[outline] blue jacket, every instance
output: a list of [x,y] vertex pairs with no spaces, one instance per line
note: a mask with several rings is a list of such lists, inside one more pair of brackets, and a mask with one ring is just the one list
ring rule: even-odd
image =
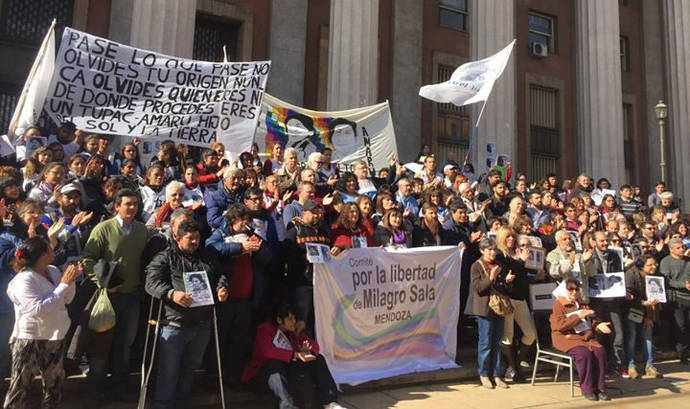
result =
[[221,258],[222,262],[227,261],[232,258],[242,254],[242,246],[240,243],[232,242],[226,242],[225,238],[231,235],[230,229],[225,220],[221,218],[222,222],[220,226],[214,230],[210,237],[206,240],[205,244],[206,248],[216,251]]
[[239,202],[242,193],[240,190],[234,194],[227,191],[223,184],[222,180],[218,182],[217,189],[213,190],[207,190],[204,196],[205,203],[208,210],[206,216],[209,226],[213,229],[220,228],[224,221],[223,215],[230,204]]
[[7,290],[9,282],[11,281],[15,274],[12,264],[15,256],[17,246],[13,242],[4,238],[0,238],[0,313],[8,313],[14,311],[13,303],[12,303],[7,295]]

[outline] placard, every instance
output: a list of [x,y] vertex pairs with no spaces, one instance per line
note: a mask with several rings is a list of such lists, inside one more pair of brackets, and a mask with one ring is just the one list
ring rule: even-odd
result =
[[26,158],[28,159],[33,153],[33,152],[39,148],[47,146],[47,138],[42,136],[30,136],[26,138],[25,144],[26,148]]
[[531,309],[535,311],[552,311],[553,303],[556,298],[555,292],[558,286],[558,284],[554,282],[550,283],[530,284],[529,288]]
[[307,260],[311,263],[328,263],[330,260],[330,249],[327,245],[323,244],[313,243],[305,243],[306,252],[307,256]]
[[190,308],[195,307],[212,305],[214,304],[213,295],[206,271],[197,271],[193,272],[183,273],[183,279],[185,288],[185,292],[191,295],[193,302]]
[[610,273],[596,274],[588,277],[588,294],[590,298],[606,298],[625,297],[626,293],[625,280],[623,271]]
[[667,300],[663,276],[652,276],[646,275],[645,280],[646,292],[647,300],[651,301],[653,300],[657,300],[661,303],[666,303]]
[[544,271],[545,257],[545,250],[546,249],[532,246],[528,246],[528,257],[525,263],[525,268],[540,271]]

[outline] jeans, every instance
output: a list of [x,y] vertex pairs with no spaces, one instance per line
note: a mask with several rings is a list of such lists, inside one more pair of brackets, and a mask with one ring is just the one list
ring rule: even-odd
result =
[[2,379],[9,375],[9,371],[11,366],[11,351],[9,341],[13,330],[15,319],[14,311],[9,311],[11,312],[0,313],[0,379]]
[[643,323],[636,323],[626,318],[625,321],[625,330],[626,334],[625,343],[625,350],[627,358],[628,367],[635,365],[635,356],[636,346],[643,344],[646,354],[646,365],[648,366],[653,364],[653,343],[652,339],[653,333],[653,328],[646,328]]
[[503,336],[504,318],[490,314],[488,317],[476,316],[478,327],[478,371],[480,376],[492,376],[494,377],[501,376],[501,367],[502,361],[501,340]]
[[602,321],[611,323],[612,333],[609,335],[597,334],[598,341],[603,345],[607,353],[607,361],[610,365],[610,369],[617,370],[622,369],[625,362],[624,339],[624,322],[627,318],[623,316],[624,312],[618,300],[608,301],[604,301],[592,297],[591,302],[592,309],[594,309],[598,318]]
[[89,357],[88,387],[90,393],[98,394],[104,392],[109,363],[111,377],[111,381],[107,389],[111,391],[123,387],[130,367],[130,360],[131,348],[136,336],[140,310],[140,292],[130,293],[109,293],[109,297],[116,314],[116,323],[108,360],[98,357]]
[[202,365],[204,351],[209,341],[211,333],[211,322],[205,322],[196,326],[179,328],[165,325],[160,332],[156,362],[157,368],[155,389],[151,409],[169,409],[186,407],[189,399],[193,378],[194,371]]

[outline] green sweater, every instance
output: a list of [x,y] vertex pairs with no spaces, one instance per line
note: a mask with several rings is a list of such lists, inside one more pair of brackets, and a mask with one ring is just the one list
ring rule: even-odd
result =
[[116,271],[117,275],[124,280],[120,292],[131,292],[136,290],[140,287],[142,271],[141,259],[147,238],[147,230],[143,223],[134,221],[131,227],[131,231],[128,236],[120,226],[117,219],[115,217],[100,223],[93,229],[83,251],[83,258],[84,272],[94,281],[93,267],[101,258],[110,261],[119,259],[120,263]]

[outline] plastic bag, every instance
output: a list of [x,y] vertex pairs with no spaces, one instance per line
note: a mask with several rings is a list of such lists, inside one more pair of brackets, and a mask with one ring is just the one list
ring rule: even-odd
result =
[[113,328],[116,323],[116,315],[113,307],[108,295],[107,289],[102,288],[98,290],[100,292],[91,312],[88,325],[89,329],[99,333],[107,331]]

